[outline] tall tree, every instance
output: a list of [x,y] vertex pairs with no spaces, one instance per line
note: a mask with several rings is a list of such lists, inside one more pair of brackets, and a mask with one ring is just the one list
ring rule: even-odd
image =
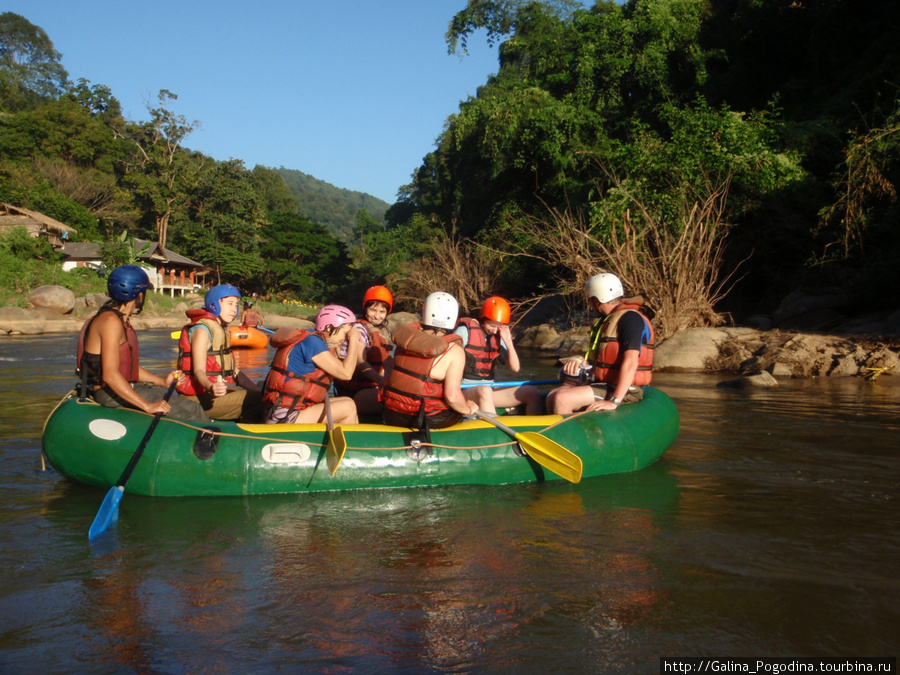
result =
[[188,122],[184,116],[175,114],[168,107],[178,96],[167,90],[161,90],[158,95],[158,106],[154,108],[148,103],[149,121],[131,128],[130,136],[137,150],[126,174],[126,181],[131,186],[136,198],[153,222],[157,240],[162,247],[166,245],[169,225],[175,203],[184,196],[187,187],[186,182],[191,164],[187,155],[181,147],[184,139],[200,126],[198,121]]
[[61,56],[55,49],[45,31],[18,14],[7,12],[0,14],[0,110],[15,110],[31,106],[43,99],[57,98],[67,87],[68,75],[60,62]]

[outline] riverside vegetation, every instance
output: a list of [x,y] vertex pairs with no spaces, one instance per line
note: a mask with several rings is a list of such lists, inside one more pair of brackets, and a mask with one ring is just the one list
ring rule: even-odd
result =
[[[462,0],[444,35],[449,52],[462,55],[476,34],[499,45],[499,70],[447,120],[434,145],[382,218],[360,199],[352,226],[338,233],[311,219],[290,175],[267,167],[246,168],[238,158],[221,163],[185,147],[197,124],[175,111],[177,95],[162,89],[143,121],[126,120],[112,90],[81,77],[73,84],[48,34],[19,14],[0,13],[0,200],[35,209],[77,228],[81,238],[106,242],[109,265],[122,261],[121,234],[156,240],[210,267],[216,282],[232,282],[273,300],[354,298],[374,282],[391,286],[399,307],[410,311],[432,289],[448,290],[470,311],[491,293],[511,298],[518,315],[548,299],[561,299],[564,312],[577,312],[584,279],[601,269],[616,272],[631,292],[642,294],[662,340],[695,329],[749,323],[752,316],[773,314],[790,293],[833,288],[840,313],[890,313],[900,305],[898,202],[900,117],[894,80],[900,47],[891,30],[900,20],[900,5],[836,0],[813,4],[773,0],[600,0],[589,8],[570,0],[537,2]],[[16,295],[35,288],[16,276]],[[71,283],[54,272],[39,283]]]

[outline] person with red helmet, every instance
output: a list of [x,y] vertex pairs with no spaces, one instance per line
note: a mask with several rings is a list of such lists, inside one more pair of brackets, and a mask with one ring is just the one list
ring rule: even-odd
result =
[[[280,328],[270,337],[270,344],[277,349],[266,381],[263,396],[267,423],[295,423],[302,424],[321,423],[326,415],[324,401],[334,379],[349,379],[355,370],[363,345],[363,339],[355,325],[356,318],[352,311],[343,306],[331,304],[323,307],[317,315],[314,331],[286,328]],[[330,400],[334,424],[356,424],[358,420],[356,405],[352,397],[340,396]],[[340,356],[345,344],[346,356]]]
[[366,347],[360,354],[359,361],[353,376],[350,380],[340,380],[336,382],[337,393],[354,399],[359,414],[376,414],[381,412],[383,406],[379,398],[379,392],[383,383],[385,372],[390,366],[394,346],[391,333],[385,321],[393,308],[393,296],[388,288],[378,285],[368,289],[364,295],[363,302],[364,319],[360,319],[356,325],[365,330],[369,341]]
[[509,303],[503,297],[491,296],[483,304],[478,318],[468,317],[459,320],[455,332],[462,337],[466,353],[466,365],[462,383],[469,386],[463,391],[467,400],[474,401],[483,412],[495,415],[497,408],[507,408],[525,405],[525,414],[534,415],[542,413],[540,391],[534,385],[500,388],[493,387],[497,364],[504,364],[513,372],[519,372],[521,365],[514,344],[509,326],[511,311]]
[[197,401],[212,420],[240,420],[244,422],[259,422],[262,418],[262,394],[255,383],[239,371],[234,361],[230,341],[229,324],[236,318],[241,300],[241,292],[232,284],[221,284],[212,288],[206,293],[203,307],[186,311],[189,322],[182,328],[178,349],[178,368],[184,373],[184,377],[179,379],[177,390],[184,398]]
[[178,370],[171,372],[164,378],[154,375],[140,365],[137,335],[130,323],[130,318],[142,311],[146,290],[153,288],[144,269],[136,265],[123,265],[112,271],[107,278],[107,287],[110,298],[95,315],[86,321],[78,337],[76,369],[81,377],[82,396],[89,396],[105,407],[125,407],[140,410],[153,415],[160,413],[195,422],[208,423],[209,419],[197,402],[184,399],[174,394],[167,403],[164,398],[167,389],[177,377]]

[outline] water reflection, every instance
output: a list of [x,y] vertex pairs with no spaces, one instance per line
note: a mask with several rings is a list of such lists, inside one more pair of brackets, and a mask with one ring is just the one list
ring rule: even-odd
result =
[[[126,495],[112,539],[89,545],[86,532],[104,494],[38,470],[40,427],[58,397],[71,387],[73,336],[0,341],[0,452],[6,472],[0,499],[0,671],[13,672],[86,670],[112,672],[231,672],[235,670],[505,671],[656,672],[659,654],[880,655],[897,651],[891,627],[900,620],[900,594],[894,575],[900,542],[897,530],[897,407],[900,379],[784,382],[777,389],[758,391],[717,389],[722,376],[665,375],[657,381],[677,402],[682,420],[681,435],[662,461],[639,473],[588,479],[579,484],[541,484],[486,488],[445,488],[226,499],[158,499]],[[161,373],[175,361],[175,347],[167,332],[140,336],[146,367]],[[237,356],[258,380],[268,365],[269,350],[243,350]],[[529,359],[536,380],[551,375],[550,359]]]

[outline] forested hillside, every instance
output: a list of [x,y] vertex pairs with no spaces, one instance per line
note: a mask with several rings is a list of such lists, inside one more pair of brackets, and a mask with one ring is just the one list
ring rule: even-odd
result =
[[385,213],[390,205],[368,194],[336,187],[326,182],[299,171],[282,167],[277,170],[284,180],[289,190],[298,202],[300,212],[313,221],[324,225],[329,232],[345,243],[351,243],[358,213],[363,208],[375,219],[383,223]]

